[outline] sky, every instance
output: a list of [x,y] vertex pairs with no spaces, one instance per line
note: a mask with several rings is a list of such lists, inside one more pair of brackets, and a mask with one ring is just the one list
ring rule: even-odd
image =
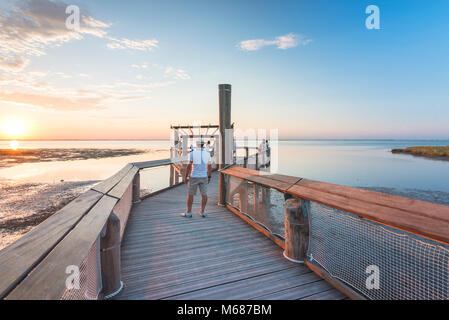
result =
[[[218,124],[218,83],[232,84],[232,121],[240,129],[278,129],[280,138],[409,139],[449,139],[449,1],[340,0],[288,1],[143,1],[96,0],[67,2],[44,0],[0,0],[0,127],[0,139],[169,139],[169,124]],[[80,11],[80,27],[73,30],[66,27],[66,7],[76,5]],[[373,4],[379,8],[379,29],[368,29],[366,7]]]

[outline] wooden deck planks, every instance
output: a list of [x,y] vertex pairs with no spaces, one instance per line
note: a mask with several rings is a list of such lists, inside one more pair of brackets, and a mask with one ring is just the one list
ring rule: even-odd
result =
[[331,299],[341,299],[345,297],[306,267],[295,264],[282,257],[282,249],[227,209],[216,205],[218,198],[218,180],[216,172],[209,187],[208,217],[204,219],[199,217],[200,195],[195,196],[193,219],[187,219],[180,216],[185,209],[186,185],[178,186],[149,198],[134,206],[130,216],[122,243],[122,277],[125,287],[115,299],[298,299],[312,297]]

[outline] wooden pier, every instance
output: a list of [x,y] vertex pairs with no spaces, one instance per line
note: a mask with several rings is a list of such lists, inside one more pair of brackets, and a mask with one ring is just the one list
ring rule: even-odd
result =
[[179,215],[185,211],[185,197],[187,190],[185,185],[179,186],[153,196],[134,206],[122,243],[122,280],[125,286],[116,299],[296,299],[342,299],[346,297],[305,266],[300,266],[283,258],[282,249],[227,209],[218,205],[218,174],[215,173],[209,187],[209,201],[207,207],[207,218],[202,218],[199,214],[199,199],[194,203],[193,218],[184,218]]
[[[430,299],[449,300],[449,207],[412,199],[269,172],[273,152],[268,148],[251,154],[246,146],[243,158],[237,157],[232,146],[233,130],[230,119],[230,85],[219,85],[220,126],[174,126],[174,143],[169,159],[126,164],[121,170],[80,196],[14,243],[0,251],[0,299],[65,299],[69,300],[88,299],[268,299]],[[199,196],[195,198],[193,218],[180,217],[186,206],[186,187],[183,176],[189,140],[196,137],[216,139],[213,159],[215,170],[210,184],[206,219],[198,215]],[[168,187],[146,195],[141,195],[140,176],[143,169],[169,167]],[[206,133],[194,133],[196,129],[206,129]]]

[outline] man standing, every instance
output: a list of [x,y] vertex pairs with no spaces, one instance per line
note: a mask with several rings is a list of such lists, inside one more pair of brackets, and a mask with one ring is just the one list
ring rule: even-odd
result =
[[209,152],[204,149],[204,143],[201,141],[197,141],[197,149],[190,153],[190,160],[188,166],[187,164],[184,181],[188,181],[187,210],[187,211],[181,215],[188,218],[192,218],[192,205],[197,188],[199,187],[202,198],[201,207],[201,211],[200,213],[202,217],[206,217],[205,210],[207,199],[207,185],[209,184],[211,177],[211,158]]

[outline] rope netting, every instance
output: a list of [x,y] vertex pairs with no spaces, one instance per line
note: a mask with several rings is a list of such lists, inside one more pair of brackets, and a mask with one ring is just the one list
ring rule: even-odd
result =
[[283,206],[284,200],[284,196],[281,192],[242,180],[231,176],[227,176],[227,185],[226,200],[227,204],[236,209],[265,229],[274,235],[282,239],[284,236],[284,210]]
[[[449,300],[449,245],[368,220],[349,213],[316,203],[311,201],[309,220],[309,241],[308,257],[311,262],[318,265],[331,275],[370,299],[383,300]],[[284,194],[280,192],[227,175],[227,203],[277,237],[284,239]]]
[[449,299],[449,246],[438,242],[355,216],[355,215],[312,202],[311,202],[309,259],[324,268],[329,274],[356,289],[370,299],[379,299],[386,300],[390,299],[401,300],[411,299],[415,300],[444,299]]
[[[100,236],[89,251],[87,256],[78,268],[79,272],[79,278],[72,272],[78,272],[71,269],[70,270],[73,276],[69,277],[72,279],[70,288],[66,289],[66,290],[61,298],[63,300],[97,300],[102,288],[101,267],[100,244]],[[79,280],[79,283],[75,283]]]

